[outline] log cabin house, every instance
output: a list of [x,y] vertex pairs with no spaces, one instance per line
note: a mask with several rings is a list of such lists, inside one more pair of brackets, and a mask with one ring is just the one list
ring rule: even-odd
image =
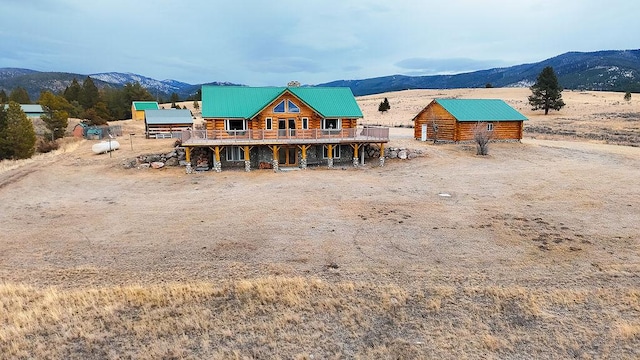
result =
[[[364,145],[374,143],[384,146],[389,140],[389,128],[365,128],[357,126],[357,122],[363,115],[350,89],[333,87],[268,87],[212,86],[204,85],[202,89],[202,116],[204,120],[204,130],[182,131],[182,146],[186,148],[187,162],[187,172],[191,171],[191,152],[197,153],[195,167],[208,166],[219,172],[222,167],[244,167],[247,172],[253,167],[278,169],[284,167],[294,167],[305,168],[309,165],[325,164],[331,168],[336,163],[352,162],[357,167],[359,156],[365,155],[362,151]],[[384,156],[379,163],[384,164]]]
[[132,116],[132,120],[145,120],[145,110],[158,110],[159,106],[157,102],[151,101],[134,101],[131,108]]
[[145,130],[146,138],[153,138],[157,139],[164,138],[181,137],[181,132],[184,130],[189,130],[193,128],[193,118],[189,109],[163,109],[155,110],[151,109],[149,110],[145,110]]
[[435,99],[413,118],[414,124],[414,137],[423,141],[427,140],[456,142],[474,140],[474,127],[479,123],[486,123],[487,130],[491,131],[493,140],[522,140],[523,128],[523,123],[527,118],[502,100],[498,99]]

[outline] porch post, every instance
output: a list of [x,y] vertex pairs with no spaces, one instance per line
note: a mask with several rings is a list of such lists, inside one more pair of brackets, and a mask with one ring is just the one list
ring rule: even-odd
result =
[[353,166],[356,167],[358,166],[358,150],[361,145],[357,144],[353,144],[351,145],[354,151],[353,158]]
[[333,168],[333,146],[334,145],[331,144],[327,145],[328,153],[328,166],[329,168]]
[[301,155],[300,166],[301,169],[306,169],[307,167],[307,154],[306,152],[310,145],[301,145],[300,147],[301,151]]
[[380,157],[379,161],[380,163],[380,167],[383,167],[384,165],[385,160],[384,151],[384,143],[380,143]]
[[191,148],[189,147],[185,147],[185,152],[186,168],[186,172],[187,174],[191,174],[193,172],[191,164]]
[[214,149],[214,155],[215,153],[214,162],[214,170],[217,172],[221,172],[221,168],[220,151],[220,146],[215,146]]
[[250,172],[250,147],[248,146],[244,146],[244,154],[245,162],[244,160],[245,170],[246,172]]
[[274,172],[278,172],[279,169],[278,152],[280,148],[279,146],[274,145],[270,148],[272,148],[273,156],[272,165]]

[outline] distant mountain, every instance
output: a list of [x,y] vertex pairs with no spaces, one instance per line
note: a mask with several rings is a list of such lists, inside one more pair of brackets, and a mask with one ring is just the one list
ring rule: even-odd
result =
[[527,87],[532,85],[543,68],[547,66],[553,67],[562,86],[568,89],[591,90],[624,91],[640,92],[640,50],[623,50],[621,51],[569,52],[534,64],[526,64],[503,68],[497,68],[453,75],[417,76],[409,76],[397,75],[357,80],[340,80],[318,85],[319,86],[341,86],[350,87],[355,96],[411,89],[479,88],[490,84],[495,87]]
[[[183,100],[195,94],[203,84],[194,85],[174,80],[158,80],[132,73],[120,73],[116,72],[93,74],[88,75],[82,74],[54,72],[40,72],[28,69],[6,68],[0,68],[0,86],[7,94],[16,87],[22,87],[26,89],[32,101],[38,100],[41,90],[47,90],[57,93],[62,92],[76,78],[81,84],[87,76],[91,77],[98,88],[119,88],[128,83],[138,82],[154,96],[167,99],[175,92]],[[231,83],[223,82],[212,82],[205,85],[237,85]]]
[[[452,75],[416,76],[397,75],[357,80],[339,80],[315,86],[339,86],[350,87],[356,96],[411,89],[479,88],[490,84],[494,87],[527,87],[533,84],[541,70],[546,66],[552,66],[557,74],[560,84],[566,89],[622,91],[640,92],[640,50],[613,50],[592,52],[569,52],[540,62]],[[28,69],[0,68],[0,88],[8,93],[16,87],[21,86],[27,90],[32,100],[38,99],[41,90],[49,90],[55,92],[62,92],[75,78],[82,82],[88,75],[56,72],[40,72]],[[240,85],[226,82],[214,82],[194,85],[174,80],[158,80],[136,74],[128,73],[109,72],[90,75],[99,88],[110,87],[122,87],[127,83],[138,82],[156,97],[167,99],[174,91],[182,100],[192,96],[204,85]]]

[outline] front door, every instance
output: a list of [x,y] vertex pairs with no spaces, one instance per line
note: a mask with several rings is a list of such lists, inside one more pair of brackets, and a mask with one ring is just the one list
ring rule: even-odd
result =
[[288,147],[282,146],[279,150],[278,157],[278,161],[280,166],[297,166],[297,147]]

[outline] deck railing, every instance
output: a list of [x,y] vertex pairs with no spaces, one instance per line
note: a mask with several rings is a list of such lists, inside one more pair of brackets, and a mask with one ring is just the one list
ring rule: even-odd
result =
[[304,130],[300,129],[264,130],[190,130],[182,131],[181,136],[183,144],[216,143],[251,142],[262,143],[272,141],[276,141],[280,142],[284,141],[301,142],[309,141],[313,142],[332,141],[389,141],[389,128],[377,127],[366,127],[364,128],[332,129],[308,129]]

